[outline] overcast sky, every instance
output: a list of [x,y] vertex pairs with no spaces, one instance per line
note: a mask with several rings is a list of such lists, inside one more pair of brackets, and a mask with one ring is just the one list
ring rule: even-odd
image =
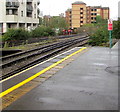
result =
[[61,13],[65,13],[65,11],[69,8],[71,8],[71,3],[75,2],[76,1],[82,1],[86,3],[88,7],[89,6],[99,6],[101,5],[103,7],[110,7],[110,18],[112,19],[116,19],[118,16],[118,3],[120,0],[40,0],[40,4],[39,6],[40,10],[44,13],[42,14],[45,15],[57,16]]

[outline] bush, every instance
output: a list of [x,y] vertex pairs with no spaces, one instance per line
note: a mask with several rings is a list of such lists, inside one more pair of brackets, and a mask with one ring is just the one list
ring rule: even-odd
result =
[[118,20],[113,22],[113,38],[120,39],[120,18],[118,18]]
[[51,28],[42,26],[40,27],[39,27],[35,29],[30,32],[27,31],[23,29],[9,29],[4,35],[0,37],[1,40],[6,41],[15,41],[13,40],[17,41],[22,40],[27,40],[32,37],[34,38],[35,37],[41,37],[54,36],[55,35],[55,31]]
[[44,31],[48,33],[48,36],[54,36],[55,35],[55,31],[50,28],[51,27],[46,27],[46,31]]
[[40,26],[42,27],[39,27],[33,30],[32,33],[32,37],[41,37],[50,36],[54,36],[55,35],[55,31],[48,27]]
[[23,29],[9,29],[8,32],[6,32],[3,36],[3,37],[5,41],[12,40],[26,40],[30,37],[30,33],[27,31]]
[[107,29],[107,25],[103,25],[105,26],[100,27],[95,33],[90,36],[90,40],[89,43],[94,46],[97,46],[105,44],[109,41],[109,33]]

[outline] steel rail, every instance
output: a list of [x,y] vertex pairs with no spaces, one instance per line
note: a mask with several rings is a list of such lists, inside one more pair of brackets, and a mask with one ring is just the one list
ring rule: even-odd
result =
[[19,68],[4,75],[0,77],[2,80],[11,76],[17,73],[30,67],[43,61],[44,61],[54,55],[67,48],[80,42],[84,42],[82,41],[87,40],[90,38],[88,37],[83,37],[85,38],[81,38],[73,40],[72,40],[63,44],[61,44],[58,48],[60,49],[55,50],[55,49],[57,48],[53,47],[48,50],[46,49],[47,50],[42,52],[47,52],[53,50],[54,48],[54,51],[51,52],[45,55],[44,55],[37,59],[32,62],[31,62],[27,64],[22,67]]
[[[30,50],[25,52],[19,53],[12,55],[11,54],[8,58],[7,56],[6,59],[7,61],[5,62],[4,63],[2,58],[2,64],[0,66],[2,68],[8,67],[13,64],[19,62],[23,60],[25,60],[32,57],[36,56],[49,51],[53,49],[59,48],[60,47],[66,44],[67,43],[78,40],[84,38],[84,37],[76,39],[68,40],[64,42],[57,43],[46,46],[45,46],[38,48]],[[27,53],[34,52],[32,51],[36,51],[35,53],[24,55]],[[21,56],[19,57],[15,58],[16,56]],[[14,59],[9,59],[12,58]],[[25,56],[22,56],[23,55]],[[5,58],[4,59],[5,61]]]
[[[6,60],[13,57],[17,57],[17,56],[20,56],[27,53],[29,53],[34,51],[36,51],[47,47],[49,47],[60,43],[59,42],[53,43],[54,44],[45,45],[37,48],[39,48],[31,49],[31,50],[23,51],[23,52],[19,52],[19,53],[11,54],[12,55],[4,56],[4,57],[0,57],[0,61],[8,60]],[[59,39],[68,38],[75,36],[75,35],[58,36],[57,38],[59,38]],[[85,35],[81,36],[81,38],[85,37]],[[79,35],[76,35],[76,36],[79,36]],[[87,35],[86,36],[87,36]]]

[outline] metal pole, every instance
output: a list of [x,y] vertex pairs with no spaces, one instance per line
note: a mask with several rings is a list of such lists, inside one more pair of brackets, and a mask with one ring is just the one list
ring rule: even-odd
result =
[[112,48],[112,31],[110,29],[109,34],[109,40],[110,48]]

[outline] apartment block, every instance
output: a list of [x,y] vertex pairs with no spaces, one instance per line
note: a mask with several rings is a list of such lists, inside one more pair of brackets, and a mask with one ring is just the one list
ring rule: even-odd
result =
[[109,19],[109,7],[93,6],[87,6],[86,3],[85,3],[81,1],[77,1],[77,2],[72,3],[72,8],[67,10],[65,13],[66,15],[66,20],[68,23],[71,29],[72,28],[78,28],[83,26],[84,24],[89,23],[96,23],[96,18],[98,15],[102,17],[102,19]]
[[66,16],[65,14],[66,18],[65,16],[67,23],[68,23],[70,28],[72,27],[72,9],[66,9],[68,10],[65,12]]
[[0,11],[0,33],[5,33],[8,29],[9,28],[24,28],[30,30],[33,28],[37,27],[39,23],[38,14],[39,11],[38,6],[41,3],[37,0],[3,0],[1,1],[0,2],[0,6],[1,10]]

